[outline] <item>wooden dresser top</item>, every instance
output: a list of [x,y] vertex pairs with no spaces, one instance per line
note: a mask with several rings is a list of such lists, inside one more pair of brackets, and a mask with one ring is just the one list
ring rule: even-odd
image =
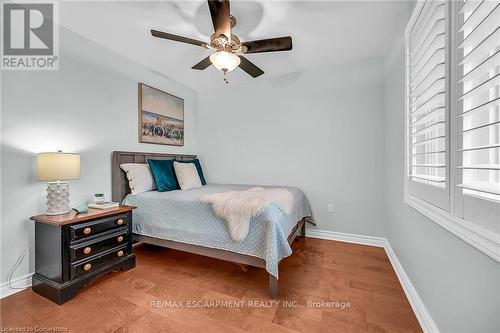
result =
[[41,215],[33,216],[29,219],[39,222],[58,226],[71,224],[83,222],[91,220],[120,214],[129,212],[136,208],[135,206],[120,205],[119,207],[110,209],[95,209],[91,208],[85,213],[77,214],[73,211],[65,214],[57,215],[47,215],[45,214]]

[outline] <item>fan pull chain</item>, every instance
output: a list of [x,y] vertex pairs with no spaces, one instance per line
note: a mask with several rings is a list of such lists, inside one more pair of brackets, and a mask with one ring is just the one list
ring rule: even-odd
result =
[[227,84],[229,84],[229,82],[227,78],[227,70],[222,71],[224,72],[224,82]]

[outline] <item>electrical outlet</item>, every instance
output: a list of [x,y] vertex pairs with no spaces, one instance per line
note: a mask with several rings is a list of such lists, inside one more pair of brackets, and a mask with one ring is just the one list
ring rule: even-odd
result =
[[328,208],[327,206],[328,213],[333,213],[334,211],[334,204],[332,203],[328,203]]

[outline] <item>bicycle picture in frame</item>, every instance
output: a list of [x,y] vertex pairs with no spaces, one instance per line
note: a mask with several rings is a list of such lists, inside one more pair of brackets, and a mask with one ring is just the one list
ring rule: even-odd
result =
[[180,146],[184,146],[184,101],[183,99],[139,82],[138,87],[139,128],[139,142],[156,144]]

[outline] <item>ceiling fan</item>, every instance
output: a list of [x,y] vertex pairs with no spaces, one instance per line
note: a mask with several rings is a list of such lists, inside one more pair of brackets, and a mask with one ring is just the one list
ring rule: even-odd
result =
[[229,0],[208,0],[208,4],[215,32],[211,37],[209,43],[181,36],[155,30],[151,30],[152,36],[156,37],[199,46],[215,51],[209,56],[193,66],[192,69],[203,70],[207,68],[212,64],[224,73],[224,81],[228,83],[226,76],[227,72],[231,71],[239,67],[254,78],[264,74],[262,70],[243,56],[245,54],[292,50],[292,39],[290,36],[258,40],[253,41],[241,42],[238,37],[231,33],[231,29],[236,25],[236,21],[235,17],[231,15]]

